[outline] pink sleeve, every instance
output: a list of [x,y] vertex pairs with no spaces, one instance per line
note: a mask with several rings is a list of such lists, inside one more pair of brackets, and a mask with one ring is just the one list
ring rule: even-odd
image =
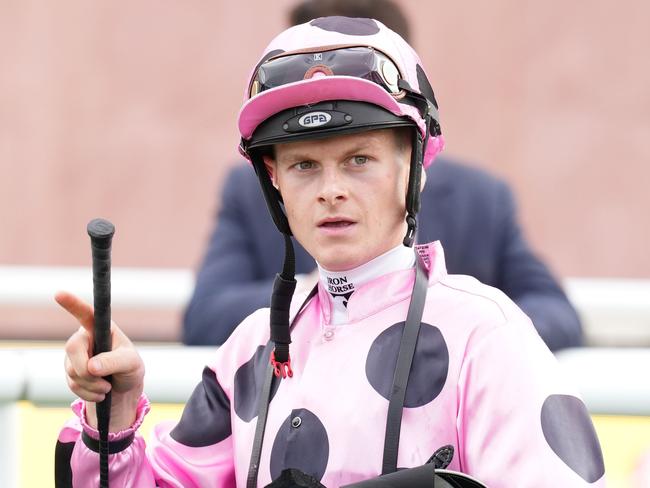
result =
[[[57,486],[67,486],[78,487],[99,486],[99,455],[85,445],[82,439],[82,431],[86,432],[92,439],[98,439],[98,432],[87,424],[85,416],[85,402],[77,400],[71,405],[76,417],[65,424],[59,435],[56,451],[56,472]],[[145,442],[137,431],[149,409],[149,403],[144,395],[139,399],[136,421],[130,428],[120,432],[109,434],[109,442],[120,441],[134,435],[132,443],[122,451],[109,456],[109,478],[111,486],[132,487],[156,487],[153,473],[145,453]]]
[[556,360],[540,339],[529,320],[518,313],[512,321],[472,338],[468,354],[464,359],[458,383],[458,426],[461,469],[493,488],[517,486],[603,487],[605,483],[603,458],[598,439],[586,407],[571,386],[566,383]]
[[[148,448],[137,430],[149,408],[149,403],[144,394],[140,399],[135,423],[127,430],[109,435],[109,442],[120,441],[134,435],[132,443],[123,450],[109,456],[109,485],[132,488],[157,487],[165,488],[215,487],[235,487],[232,447],[232,436],[230,430],[230,400],[219,384],[213,370],[205,368],[203,378],[186,404],[181,420],[177,423],[164,422],[156,426]],[[57,445],[56,460],[56,470],[57,486],[87,487],[99,485],[99,455],[87,446],[82,437],[82,431],[94,438],[98,438],[97,431],[86,424],[84,402],[79,400],[72,405],[77,417],[66,424],[60,433]]]

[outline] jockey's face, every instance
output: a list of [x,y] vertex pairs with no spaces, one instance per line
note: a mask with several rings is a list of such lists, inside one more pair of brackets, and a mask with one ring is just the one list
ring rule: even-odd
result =
[[275,185],[282,195],[289,223],[295,237],[312,256],[326,269],[333,271],[347,270],[363,264],[400,244],[406,231],[405,216],[405,203],[410,157],[410,144],[404,144],[400,138],[403,134],[391,129],[387,129],[333,137],[325,139],[279,144],[275,146],[275,159],[266,157],[265,161]]

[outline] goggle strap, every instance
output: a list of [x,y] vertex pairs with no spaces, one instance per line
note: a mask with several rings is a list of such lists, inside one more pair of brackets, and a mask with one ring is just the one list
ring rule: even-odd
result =
[[[398,79],[398,87],[406,93],[406,98],[402,101],[416,107],[420,112],[421,116],[425,119],[426,125],[427,135],[439,136],[441,133],[439,122],[439,113],[435,104],[430,100],[420,93],[414,90],[407,81],[403,79]],[[433,125],[433,130],[431,130],[431,125]]]

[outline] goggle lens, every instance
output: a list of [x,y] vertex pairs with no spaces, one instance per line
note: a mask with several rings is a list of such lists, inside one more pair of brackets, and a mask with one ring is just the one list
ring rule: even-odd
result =
[[391,93],[396,94],[400,92],[398,85],[400,74],[398,68],[392,60],[382,53],[371,48],[365,47],[349,47],[324,51],[284,55],[280,55],[265,62],[259,67],[250,87],[250,98],[269,89],[290,83],[322,76],[349,76],[365,79],[381,86]]

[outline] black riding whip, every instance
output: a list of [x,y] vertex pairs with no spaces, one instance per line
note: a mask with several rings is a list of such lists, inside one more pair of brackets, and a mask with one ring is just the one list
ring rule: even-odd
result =
[[[112,349],[111,330],[111,249],[112,239],[115,229],[112,223],[103,219],[94,219],[87,224],[87,231],[91,240],[93,278],[94,324],[93,356],[103,352],[108,352]],[[111,392],[109,391],[106,395],[104,400],[96,404],[96,408],[99,436],[100,488],[108,488],[109,484],[108,475],[108,464],[109,448],[108,439],[111,403]],[[111,376],[103,378],[111,383]]]

